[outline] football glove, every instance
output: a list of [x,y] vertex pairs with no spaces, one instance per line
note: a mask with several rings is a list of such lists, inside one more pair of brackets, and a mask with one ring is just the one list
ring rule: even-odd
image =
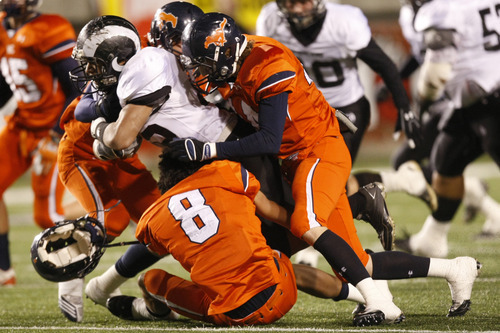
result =
[[169,153],[172,157],[184,162],[193,161],[203,161],[217,157],[216,151],[216,147],[215,143],[205,143],[195,139],[191,138],[187,139],[175,139],[169,143]]
[[419,120],[411,109],[400,109],[398,114],[398,118],[396,124],[394,132],[394,139],[398,139],[402,130],[404,132],[407,138],[409,146],[413,149],[420,145],[422,141],[420,125],[420,121]]
[[133,156],[139,149],[141,145],[142,141],[142,137],[138,136],[131,145],[127,148],[120,150],[115,150],[110,148],[97,139],[94,140],[93,145],[93,151],[95,156],[99,159],[105,161],[121,158],[119,159],[125,159]]
[[98,140],[102,142],[105,129],[111,123],[106,122],[106,120],[104,117],[100,117],[92,121],[90,130],[93,138]]
[[56,162],[57,158],[58,145],[60,140],[60,135],[57,133],[52,131],[48,135],[42,138],[39,142],[36,149],[32,152],[33,160],[32,166],[33,168],[33,172],[37,175],[45,175],[49,172],[52,167]]

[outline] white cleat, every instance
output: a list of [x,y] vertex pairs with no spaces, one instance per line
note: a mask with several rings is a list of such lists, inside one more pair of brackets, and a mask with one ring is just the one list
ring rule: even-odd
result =
[[422,237],[418,234],[410,236],[408,240],[409,252],[415,255],[433,258],[446,258],[448,254],[448,250],[447,237],[441,237],[437,236],[431,239]]
[[95,277],[88,282],[85,291],[86,296],[90,299],[96,304],[106,307],[107,299],[112,297],[121,295],[122,294],[119,288],[118,288],[111,292],[105,292],[100,286],[99,281],[99,277]]
[[383,324],[396,324],[401,322],[405,320],[405,317],[402,311],[391,301],[382,301],[373,306],[367,306],[362,312],[355,314],[353,320],[353,324],[360,327],[371,326]]
[[295,254],[295,263],[298,264],[302,264],[307,265],[313,267],[317,267],[318,261],[318,260],[320,253],[312,247],[310,246],[300,251]]
[[82,296],[83,289],[84,279],[76,279],[64,282],[58,284],[58,289],[59,294],[58,299],[58,305],[61,311],[66,318],[71,321],[76,322],[81,322],[83,319],[83,294]]
[[432,188],[427,182],[421,168],[417,162],[413,161],[409,161],[404,163],[398,168],[397,173],[400,183],[403,188],[405,192],[422,200],[426,203],[433,212],[437,209],[438,202],[437,201],[437,197],[435,192]]
[[484,223],[481,232],[478,236],[480,237],[478,238],[492,238],[500,236],[500,216],[496,218],[488,218]]
[[448,284],[451,292],[452,300],[452,304],[447,315],[449,317],[462,316],[470,309],[471,301],[470,301],[473,285],[483,265],[471,257],[458,257],[453,259],[454,263],[447,277]]

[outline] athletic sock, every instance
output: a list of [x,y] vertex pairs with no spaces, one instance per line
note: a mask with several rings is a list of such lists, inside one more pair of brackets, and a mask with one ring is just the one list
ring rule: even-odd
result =
[[128,248],[126,252],[122,255],[115,264],[116,270],[121,276],[129,278],[136,276],[140,272],[156,263],[160,258],[151,252],[142,244],[134,244]]

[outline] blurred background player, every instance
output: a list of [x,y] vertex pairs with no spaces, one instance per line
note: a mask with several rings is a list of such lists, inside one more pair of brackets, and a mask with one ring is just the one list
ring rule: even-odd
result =
[[2,100],[13,94],[17,103],[17,107],[13,114],[8,117],[6,126],[0,132],[1,169],[0,176],[0,285],[15,285],[15,273],[11,266],[8,240],[9,222],[7,210],[3,197],[4,191],[32,166],[31,183],[34,194],[34,220],[43,229],[53,226],[55,221],[63,220],[63,214],[67,217],[77,217],[81,212],[78,206],[72,207],[76,211],[64,210],[62,204],[64,186],[60,183],[55,165],[57,145],[62,132],[58,124],[59,117],[65,108],[79,93],[72,85],[68,75],[69,70],[75,67],[76,63],[71,57],[71,51],[75,42],[75,33],[71,24],[65,19],[57,15],[40,14],[37,9],[41,1],[35,0],[0,0],[1,15],[0,43],[1,73],[8,85],[2,85]]
[[[410,108],[410,103],[396,66],[373,39],[367,19],[359,8],[348,5],[337,4],[321,0],[278,0],[265,4],[257,20],[256,34],[270,37],[279,41],[292,50],[302,63],[308,74],[331,106],[344,112],[357,128],[356,132],[343,131],[342,134],[350,152],[353,163],[355,162],[363,137],[370,123],[370,104],[365,96],[358,72],[357,59],[361,60],[381,76],[392,95],[394,103],[399,112],[395,132],[399,133],[403,129],[411,146],[415,148],[415,140],[419,140],[419,126]],[[355,193],[359,187],[375,182],[382,183],[386,192],[403,191],[422,199],[435,210],[435,196],[416,163],[410,162],[401,166],[397,172],[385,171],[378,173],[359,172],[350,176],[347,186],[349,195]],[[296,261],[314,265],[317,261],[317,253],[309,249],[298,254]]]
[[[440,119],[449,112],[453,105],[447,97],[443,96],[424,111],[420,116],[421,120],[422,142],[420,146],[413,149],[405,142],[393,153],[393,166],[396,170],[405,162],[413,160],[419,163],[428,183],[432,184],[432,172],[429,160],[433,144],[439,132]],[[479,178],[471,176],[464,176],[464,193],[463,202],[465,209],[464,220],[470,223],[476,216],[478,212],[486,217],[481,236],[494,236],[500,234],[500,206],[487,192],[487,184]],[[402,1],[399,18],[399,22],[403,35],[411,47],[411,53],[400,70],[401,79],[407,79],[412,75],[412,83],[418,76],[417,70],[423,62],[425,53],[424,33],[416,31],[414,25],[415,11],[418,11],[417,1]],[[378,99],[384,99],[386,95],[382,87]]]
[[[398,243],[400,248],[416,253],[441,257],[448,256],[447,235],[453,218],[464,196],[464,169],[485,152],[500,166],[500,136],[499,132],[500,118],[498,111],[500,104],[500,70],[497,64],[500,56],[500,22],[497,9],[500,5],[498,0],[466,1],[432,0],[434,1],[412,1],[415,16],[414,25],[416,32],[422,34],[425,54],[418,79],[417,88],[418,97],[421,108],[425,113],[429,106],[442,98],[449,100],[452,106],[442,116],[439,132],[434,142],[430,156],[430,162],[433,173],[432,185],[438,197],[438,210],[428,216],[421,230],[406,240]],[[482,231],[500,234],[500,219],[487,220]],[[498,203],[480,199],[479,205],[489,207],[493,211],[498,212]]]

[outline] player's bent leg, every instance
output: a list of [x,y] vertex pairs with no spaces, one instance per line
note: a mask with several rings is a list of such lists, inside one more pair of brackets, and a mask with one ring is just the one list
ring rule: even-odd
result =
[[208,315],[208,310],[211,303],[211,300],[201,288],[192,282],[168,273],[159,269],[153,269],[146,272],[142,278],[144,287],[143,291],[147,291],[152,297],[165,303],[172,310],[182,315],[195,320],[219,324],[224,324],[216,321],[213,317]]

